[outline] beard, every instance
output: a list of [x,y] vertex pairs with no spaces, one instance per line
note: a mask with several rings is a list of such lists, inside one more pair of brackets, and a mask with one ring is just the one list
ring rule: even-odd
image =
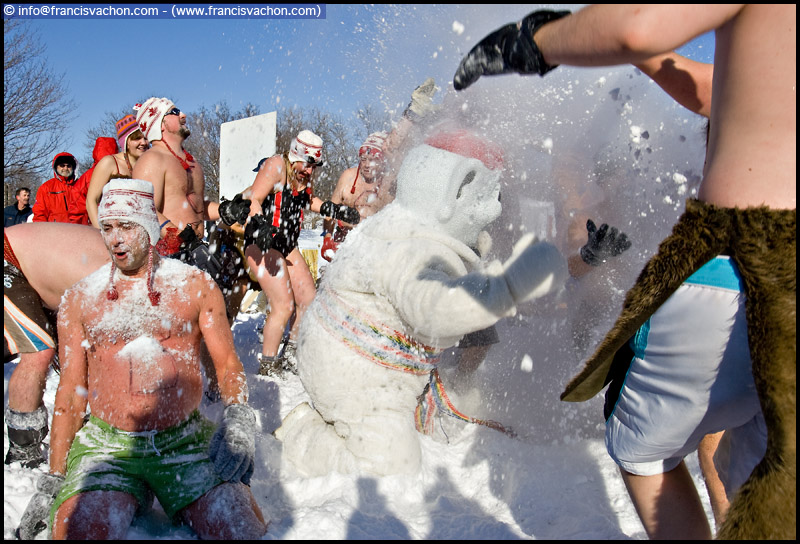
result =
[[187,125],[181,125],[178,131],[178,135],[182,137],[184,139],[188,138],[190,136],[191,132]]

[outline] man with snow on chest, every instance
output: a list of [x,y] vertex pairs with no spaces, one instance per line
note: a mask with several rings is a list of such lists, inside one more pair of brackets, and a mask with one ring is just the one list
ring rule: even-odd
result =
[[316,476],[335,470],[344,473],[361,470],[377,475],[417,472],[421,455],[415,417],[418,401],[443,350],[452,346],[465,334],[489,327],[505,316],[512,315],[519,303],[548,294],[562,285],[567,273],[566,262],[554,246],[527,238],[519,241],[510,260],[492,272],[480,269],[480,258],[470,247],[475,246],[480,232],[502,213],[499,198],[502,155],[498,147],[462,130],[439,133],[409,152],[398,173],[396,200],[354,229],[343,243],[301,325],[297,351],[298,373],[314,405],[302,404],[292,411],[274,435],[283,442],[284,455],[303,475]]
[[[160,237],[152,185],[147,181],[118,179],[105,185],[98,213],[102,236],[112,261],[66,290],[58,313],[59,349],[62,370],[54,407],[49,471],[38,478],[37,489],[22,518],[19,532],[21,539],[31,539],[49,524],[55,539],[123,539],[137,509],[146,506],[152,491],[169,518],[182,519],[203,539],[260,538],[266,531],[266,524],[248,486],[254,467],[255,415],[247,405],[247,382],[228,327],[222,294],[208,274],[178,261],[159,258],[154,245]],[[206,346],[218,378],[220,394],[226,405],[218,428],[199,414],[198,408],[203,391],[200,361],[201,342]],[[91,416],[86,422],[87,404],[91,407]]]

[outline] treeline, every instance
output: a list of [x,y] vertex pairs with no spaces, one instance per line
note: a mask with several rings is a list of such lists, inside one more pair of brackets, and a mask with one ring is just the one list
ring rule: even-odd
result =
[[[50,162],[57,151],[62,151],[63,137],[75,107],[64,86],[64,76],[47,66],[41,43],[30,24],[19,20],[4,20],[4,205],[10,204],[17,187],[29,187],[34,191],[51,176]],[[287,151],[292,138],[303,129],[312,130],[324,140],[327,165],[318,172],[315,182],[316,193],[323,199],[330,196],[342,171],[356,163],[358,147],[369,133],[379,130],[389,130],[391,121],[387,113],[366,105],[347,118],[314,108],[297,107],[277,110],[277,152]],[[223,123],[265,113],[260,107],[249,103],[235,111],[224,100],[192,111],[184,110],[192,134],[185,143],[186,148],[200,163],[205,173],[206,199],[218,201],[220,127]],[[132,104],[123,104],[117,111],[106,112],[99,123],[87,131],[84,147],[80,150],[69,150],[79,161],[79,174],[92,166],[92,151],[97,137],[115,135],[115,122],[128,114],[133,114]],[[156,90],[151,96],[164,96]],[[147,99],[149,95],[141,97],[142,103]]]

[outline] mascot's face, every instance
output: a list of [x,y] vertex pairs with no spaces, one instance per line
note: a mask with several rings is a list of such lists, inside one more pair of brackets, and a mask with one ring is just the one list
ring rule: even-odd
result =
[[476,245],[479,233],[498,217],[502,210],[499,199],[500,189],[500,170],[490,170],[479,160],[466,157],[426,145],[420,145],[408,153],[398,174],[396,202],[426,219],[435,221],[448,234],[471,247]]

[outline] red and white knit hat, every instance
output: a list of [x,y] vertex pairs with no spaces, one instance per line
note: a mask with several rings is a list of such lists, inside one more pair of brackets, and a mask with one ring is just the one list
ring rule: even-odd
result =
[[150,245],[155,245],[160,238],[160,229],[153,196],[154,192],[153,185],[147,181],[135,179],[113,179],[104,186],[101,200],[98,207],[98,221],[114,219],[134,222],[144,227],[150,238]]
[[175,105],[171,100],[164,98],[152,97],[142,104],[137,104],[132,108],[137,112],[136,119],[140,129],[146,138],[150,141],[162,140],[162,135],[161,126],[163,118]]
[[322,154],[323,141],[319,136],[308,130],[302,130],[291,143],[288,155],[290,162],[305,162],[320,166],[324,164],[324,160]]
[[386,132],[381,131],[372,133],[368,136],[359,149],[359,156],[366,154],[381,156],[383,153],[383,147],[388,136]]

